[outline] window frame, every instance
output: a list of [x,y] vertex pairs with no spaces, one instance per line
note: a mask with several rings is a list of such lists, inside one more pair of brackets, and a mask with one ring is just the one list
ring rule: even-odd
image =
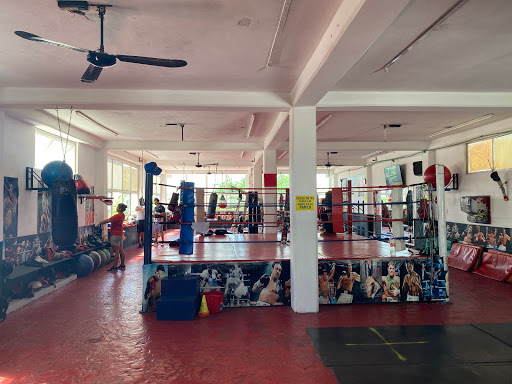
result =
[[[495,150],[495,139],[510,136],[512,137],[512,134],[506,134],[508,135],[503,135],[482,140],[477,140],[466,144],[465,156],[466,158],[466,174],[471,174],[483,172],[487,172],[497,170],[505,170],[512,169],[512,167],[504,168],[495,168],[496,155]],[[491,169],[486,169],[474,171],[470,171],[470,164],[471,160],[470,155],[470,149],[469,151],[470,146],[475,144],[487,142],[487,141],[491,141]]]
[[[44,167],[37,167],[41,164],[36,164],[37,149],[38,149],[36,144],[37,140],[37,135],[44,136],[52,140],[50,144],[54,141],[60,142],[60,137],[56,135],[46,131],[36,128],[35,127],[34,141],[35,139],[34,152],[34,168],[38,169],[42,169]],[[78,173],[77,171],[78,149],[77,142],[70,138],[68,140],[66,158],[72,149],[73,150],[74,160],[73,165],[67,161],[65,162],[70,165],[74,173]],[[62,158],[54,160],[58,160],[62,161]]]
[[[135,215],[135,213],[132,209],[133,204],[131,200],[133,194],[139,196],[139,174],[140,170],[138,166],[115,157],[109,156],[107,158],[107,197],[113,198],[113,194],[120,194],[121,202],[126,203],[122,200],[124,195],[128,195],[127,211],[125,211],[125,216]],[[114,163],[121,164],[121,189],[117,188],[114,188]],[[130,189],[126,190],[124,188],[124,171],[125,167],[128,167],[130,171],[128,173],[130,179],[128,183],[130,185]],[[110,217],[113,212],[113,208],[118,204],[114,201],[112,207],[108,206],[108,213]],[[132,178],[136,177],[136,190],[132,190]],[[110,173],[108,169],[109,165],[111,168]],[[109,173],[111,178],[110,180],[108,179]],[[134,169],[137,172],[134,174]],[[138,205],[137,201],[136,205]]]

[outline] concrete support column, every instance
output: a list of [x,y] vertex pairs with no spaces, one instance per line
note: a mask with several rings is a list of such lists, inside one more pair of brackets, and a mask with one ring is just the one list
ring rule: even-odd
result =
[[263,153],[263,168],[264,188],[272,188],[263,192],[266,192],[262,195],[264,206],[264,222],[269,222],[268,226],[264,226],[264,233],[277,233],[277,224],[274,223],[277,221],[277,195],[271,192],[277,192],[273,187],[277,187],[277,165],[276,150],[265,150]]
[[[291,253],[291,304],[294,311],[300,313],[314,313],[319,311],[318,284],[318,255],[316,207],[316,107],[296,107],[291,109],[289,117],[290,127],[289,143],[290,163],[290,205],[291,225],[290,229]],[[314,202],[311,207],[306,204],[299,205],[296,203],[306,201],[312,197]]]
[[253,183],[252,187],[256,189],[257,188],[261,188],[262,186],[262,159],[260,158],[254,165],[253,170],[252,168],[253,179]]
[[[366,168],[366,185],[364,186],[372,186],[373,184],[373,167],[370,166]],[[368,191],[370,192],[365,192],[365,193],[367,197],[367,202],[368,204],[372,204],[376,202],[374,198],[374,192],[372,191]],[[376,210],[374,206],[373,205],[370,205],[366,206],[365,211],[366,212],[370,215],[376,214]]]
[[[4,183],[4,177],[6,176],[5,171],[5,166],[6,162],[5,155],[6,150],[5,149],[5,142],[4,138],[5,134],[5,121],[6,117],[5,115],[5,111],[0,110],[0,180]],[[0,241],[3,241],[3,213],[0,217],[0,227],[2,230],[0,233]],[[3,202],[4,198],[3,194],[4,188],[2,188],[0,192],[1,201]]]
[[427,161],[427,165],[425,166],[423,166],[423,172],[428,166],[436,164],[436,151],[429,151],[426,153]]
[[[167,187],[163,186],[156,186],[159,187],[160,202],[163,204],[165,204],[165,202],[168,202],[167,195]],[[166,174],[162,172],[159,176],[154,178],[154,179],[158,180],[156,182],[163,184],[166,184],[166,179],[167,181]]]
[[[96,153],[94,158],[95,162],[95,168],[96,172],[95,177],[95,194],[100,195],[107,196],[107,159],[108,157],[106,149],[96,149],[95,151]],[[102,203],[101,204],[95,203],[94,222],[97,223],[107,218],[107,205]]]

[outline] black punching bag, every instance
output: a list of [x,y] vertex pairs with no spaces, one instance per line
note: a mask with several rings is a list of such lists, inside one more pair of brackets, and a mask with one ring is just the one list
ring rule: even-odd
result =
[[52,234],[53,242],[58,246],[66,247],[72,245],[77,241],[78,233],[77,198],[77,194],[74,179],[58,179],[53,183],[52,192]]
[[214,219],[215,217],[216,210],[217,204],[217,200],[218,196],[217,193],[211,193],[210,195],[208,208],[207,211],[207,216],[205,216],[209,219]]

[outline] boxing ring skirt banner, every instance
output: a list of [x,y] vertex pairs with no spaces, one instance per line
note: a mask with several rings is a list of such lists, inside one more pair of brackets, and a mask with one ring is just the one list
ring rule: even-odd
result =
[[200,292],[207,292],[213,290],[218,290],[224,293],[224,307],[276,306],[290,305],[291,294],[290,279],[290,260],[276,260],[274,261],[260,261],[237,263],[231,262],[151,264],[143,266],[143,311],[149,311],[154,310],[156,301],[160,298],[161,289],[159,279],[166,277],[170,279],[186,276],[200,276]]
[[319,304],[342,304],[388,302],[411,302],[446,301],[447,297],[446,293],[445,274],[442,261],[437,257],[432,268],[429,258],[388,258],[357,260],[319,260],[318,266],[319,286]]

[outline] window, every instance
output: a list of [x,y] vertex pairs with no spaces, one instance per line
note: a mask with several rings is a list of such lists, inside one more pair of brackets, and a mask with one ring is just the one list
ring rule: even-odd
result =
[[512,159],[509,154],[510,150],[512,147],[512,134],[500,137],[473,143],[467,145],[467,153],[468,173],[501,169],[512,168]]
[[[47,164],[52,161],[58,160],[63,161],[63,148],[59,137],[42,131],[36,130],[35,137],[35,163],[34,168],[41,169]],[[72,169],[74,174],[76,167],[76,144],[72,141],[68,141],[66,153],[66,162]]]
[[110,216],[115,212],[115,208],[118,204],[123,203],[128,207],[124,214],[127,216],[135,213],[135,208],[138,204],[138,168],[120,161],[108,158],[107,163],[107,182],[108,196],[113,198],[113,205],[108,207],[108,215]]

